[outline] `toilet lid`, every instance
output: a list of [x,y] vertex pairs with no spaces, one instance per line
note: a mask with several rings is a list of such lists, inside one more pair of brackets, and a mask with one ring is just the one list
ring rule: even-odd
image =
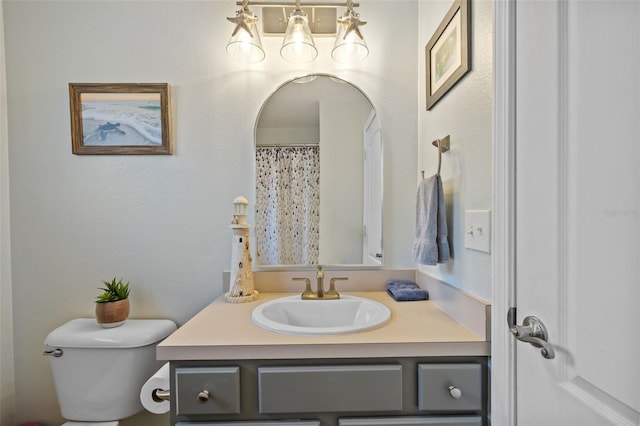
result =
[[172,321],[164,319],[129,319],[121,326],[114,328],[103,328],[99,326],[94,318],[76,318],[54,329],[45,339],[45,345],[52,347],[63,348],[130,348],[141,347],[157,343],[172,333],[176,330],[176,324]]

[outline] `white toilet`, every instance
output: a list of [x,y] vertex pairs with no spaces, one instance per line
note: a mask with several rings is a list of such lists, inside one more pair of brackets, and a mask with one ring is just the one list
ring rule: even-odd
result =
[[45,355],[50,355],[50,359],[56,391],[62,415],[68,422],[63,425],[117,426],[120,420],[129,417],[143,410],[140,400],[140,391],[144,383],[155,373],[162,363],[157,361],[155,353],[156,344],[176,330],[176,324],[170,320],[158,319],[129,319],[121,326],[114,328],[101,328],[94,319],[82,318],[72,320],[52,331],[45,339]]

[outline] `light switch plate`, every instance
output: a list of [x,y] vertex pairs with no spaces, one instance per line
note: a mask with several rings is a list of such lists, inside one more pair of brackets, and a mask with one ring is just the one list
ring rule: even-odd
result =
[[490,253],[491,232],[490,223],[491,225],[490,214],[490,210],[467,210],[465,213],[465,248]]

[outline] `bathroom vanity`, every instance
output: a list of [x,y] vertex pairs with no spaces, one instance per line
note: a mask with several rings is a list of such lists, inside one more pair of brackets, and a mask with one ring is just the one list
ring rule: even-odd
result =
[[391,321],[382,327],[361,332],[335,335],[305,336],[275,333],[261,328],[251,322],[252,311],[259,305],[274,299],[289,296],[293,293],[261,293],[258,301],[238,304],[225,303],[221,297],[205,308],[157,347],[157,358],[171,363],[171,425],[323,425],[361,426],[372,425],[438,425],[479,426],[488,424],[488,360],[490,345],[487,330],[489,326],[489,306],[471,306],[466,294],[445,295],[432,287],[430,294],[450,301],[456,297],[463,297],[454,304],[465,311],[462,322],[457,311],[449,314],[433,301],[396,302],[384,291],[344,292],[350,295],[372,299],[386,305],[392,312]]

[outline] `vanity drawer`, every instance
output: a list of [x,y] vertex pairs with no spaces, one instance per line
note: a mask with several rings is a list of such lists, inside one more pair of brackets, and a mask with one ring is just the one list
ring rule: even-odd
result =
[[478,364],[418,364],[418,392],[419,410],[424,411],[482,411],[482,366]]
[[[240,413],[240,367],[180,367],[175,369],[176,397],[176,415],[209,414],[225,414]],[[207,393],[209,395],[201,395],[201,391]]]
[[428,426],[482,426],[482,417],[478,416],[465,416],[443,417],[440,416],[436,417],[398,417],[376,418],[361,418],[339,419],[339,426]]
[[195,423],[193,422],[182,422],[176,423],[176,426],[282,426],[286,424],[288,426],[320,426],[320,422],[315,420],[307,421],[298,421],[284,420],[280,421],[276,420],[277,421],[252,421],[244,422],[246,421],[230,422],[208,422],[204,423],[200,422]]
[[325,412],[398,411],[402,410],[402,365],[353,365],[274,367],[259,367],[258,373],[259,413],[314,413]]

